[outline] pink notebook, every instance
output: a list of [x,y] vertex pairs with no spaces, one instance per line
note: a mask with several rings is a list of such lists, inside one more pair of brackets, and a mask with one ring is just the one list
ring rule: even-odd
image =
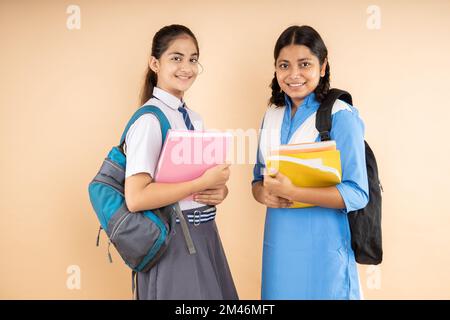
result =
[[[228,132],[214,132],[202,131],[174,130],[170,129],[162,149],[155,175],[155,181],[165,183],[175,183],[189,181],[199,177],[208,169],[219,164],[225,163],[230,146],[232,135]],[[186,199],[192,200],[192,196]]]

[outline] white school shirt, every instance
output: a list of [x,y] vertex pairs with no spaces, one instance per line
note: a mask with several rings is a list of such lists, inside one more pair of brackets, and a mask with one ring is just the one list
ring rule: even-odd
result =
[[[126,168],[126,178],[138,173],[148,173],[154,179],[162,144],[161,127],[158,119],[152,114],[145,114],[135,121],[128,131],[126,136],[124,150],[127,157]],[[153,90],[153,97],[147,101],[144,105],[152,105],[156,106],[164,113],[168,120],[172,129],[176,129],[187,130],[182,113],[177,109],[184,104],[180,99],[157,87]],[[195,130],[204,130],[203,120],[199,114],[188,108],[186,108]],[[204,206],[204,204],[189,200],[183,200],[179,202],[181,210],[187,210]]]

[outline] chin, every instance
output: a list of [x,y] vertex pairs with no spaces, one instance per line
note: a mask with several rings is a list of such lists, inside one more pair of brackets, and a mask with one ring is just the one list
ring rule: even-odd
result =
[[292,99],[302,99],[307,98],[305,97],[309,94],[306,92],[302,93],[296,92],[291,92],[291,93],[287,95]]
[[300,91],[294,90],[290,90],[288,95],[292,98],[298,99],[302,99],[306,98],[309,94],[313,92],[315,90],[309,90],[308,88],[304,88],[304,89]]
[[187,90],[192,86],[193,82],[189,82],[191,83],[185,83],[179,84],[176,88],[177,90],[182,91],[183,91],[183,92]]
[[183,92],[185,92],[192,86],[190,85],[188,86],[181,86],[175,89],[177,90],[177,91],[185,93]]

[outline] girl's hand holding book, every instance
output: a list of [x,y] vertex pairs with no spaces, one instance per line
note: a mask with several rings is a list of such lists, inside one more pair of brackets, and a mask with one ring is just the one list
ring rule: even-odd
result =
[[205,171],[203,175],[199,178],[202,186],[202,190],[213,189],[218,189],[224,186],[228,180],[230,175],[230,164],[222,164],[213,167]]
[[217,205],[221,203],[226,197],[228,193],[228,189],[227,189],[226,185],[224,185],[220,187],[215,189],[209,189],[198,193],[194,195],[194,201],[195,201],[208,205]]
[[290,195],[293,185],[289,178],[274,169],[269,169],[271,170],[268,174],[264,176],[264,189],[270,194],[277,197],[284,198],[284,200],[289,201],[292,206],[292,202],[290,200]]

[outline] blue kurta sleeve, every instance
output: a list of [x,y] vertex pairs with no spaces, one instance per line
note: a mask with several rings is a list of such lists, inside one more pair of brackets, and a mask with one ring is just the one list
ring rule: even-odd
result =
[[336,141],[336,148],[340,150],[342,173],[342,182],[336,186],[342,197],[346,207],[343,211],[347,213],[353,211],[363,208],[367,205],[369,197],[368,190],[368,182],[365,158],[364,129],[364,124],[360,118],[356,108],[349,106],[352,110],[341,110],[335,113],[332,117],[332,129],[330,134],[332,139]]
[[[259,144],[260,140],[258,138],[258,147],[256,157],[256,162],[253,171],[253,175],[252,186],[255,182],[262,181],[263,181],[263,171],[265,167],[265,165],[263,161],[261,152]],[[264,124],[264,119],[261,126],[261,130],[262,129]]]
[[259,157],[260,151],[258,147],[257,159],[253,171],[253,177],[252,184],[259,181],[263,181],[263,174],[262,174],[265,167],[265,166],[260,160],[260,155]]

